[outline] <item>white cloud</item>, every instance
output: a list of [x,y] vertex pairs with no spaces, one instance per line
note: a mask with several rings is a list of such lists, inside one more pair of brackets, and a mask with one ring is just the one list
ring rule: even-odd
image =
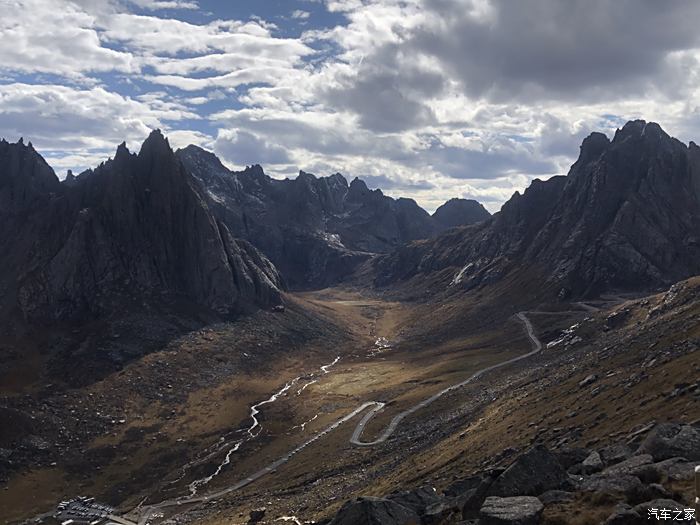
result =
[[132,3],[142,8],[150,10],[171,9],[184,9],[191,10],[198,9],[199,7],[198,3],[194,1],[189,1],[175,0],[171,1],[167,0],[131,0]]
[[[151,100],[138,100],[122,96],[99,87],[83,89],[54,85],[34,85],[15,83],[0,86],[0,136],[12,141],[22,136],[31,141],[40,152],[48,156],[55,167],[82,169],[95,165],[113,154],[116,145],[125,140],[134,147],[138,146],[152,129],[160,128],[178,138],[182,135],[170,129],[167,123],[197,117],[184,107],[172,102],[155,102]],[[191,139],[196,135],[189,131]]]
[[136,60],[131,53],[103,47],[99,33],[99,24],[96,17],[73,3],[48,0],[0,0],[0,71],[55,74],[80,80],[88,72],[118,71],[124,73],[138,72]]

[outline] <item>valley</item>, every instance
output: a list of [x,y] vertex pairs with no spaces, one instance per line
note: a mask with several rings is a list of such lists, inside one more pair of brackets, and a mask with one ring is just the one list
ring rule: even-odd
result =
[[[581,396],[577,388],[558,384],[544,372],[572,354],[541,347],[563,329],[577,322],[584,326],[586,345],[598,342],[597,328],[624,299],[614,297],[594,308],[572,303],[570,310],[538,308],[486,322],[460,304],[465,320],[458,332],[445,331],[441,342],[435,338],[435,326],[420,325],[428,305],[388,300],[368,291],[338,288],[288,295],[286,313],[261,314],[270,324],[270,333],[258,334],[260,354],[249,343],[240,358],[252,361],[217,377],[215,383],[180,393],[185,401],[158,424],[175,400],[162,399],[153,407],[148,390],[135,392],[130,378],[139,377],[147,368],[168,358],[168,390],[178,390],[178,380],[212,372],[192,362],[192,349],[214,355],[231,351],[231,331],[241,331],[237,324],[208,327],[130,365],[126,370],[81,392],[85,403],[110,391],[129,394],[118,409],[124,420],[84,442],[82,470],[97,473],[80,479],[70,463],[36,467],[13,477],[0,495],[0,509],[13,509],[3,520],[20,521],[52,508],[56,501],[84,493],[117,504],[122,516],[133,523],[156,523],[166,519],[213,523],[246,523],[251,510],[264,506],[269,518],[321,519],[353,494],[383,494],[418,479],[440,486],[505,450],[527,445],[534,438],[585,444],[611,438],[610,422],[576,414],[560,429],[566,404],[574,415]],[[597,411],[626,417],[611,426],[624,433],[655,418],[700,418],[697,404],[674,400],[652,409],[657,401],[649,402],[644,414],[632,414],[611,391],[606,396],[610,405]],[[315,340],[282,354],[268,346],[284,340],[291,327],[284,318],[298,315],[294,309],[322,317],[339,341],[330,348]],[[698,372],[683,362],[692,362],[697,346],[658,366],[664,377],[673,369],[678,383]],[[547,404],[557,399],[559,419],[550,421]],[[567,367],[565,374],[576,385],[576,367]],[[602,365],[580,366],[587,374]],[[608,379],[617,375],[607,362]],[[669,412],[667,404],[680,406]]]
[[[158,415],[168,411],[168,401],[159,402],[157,408],[148,406],[146,396],[154,392],[134,392],[131,380],[164,358],[168,359],[169,378],[168,390],[177,389],[177,381],[193,363],[185,342],[176,342],[162,353],[155,353],[107,381],[93,385],[84,395],[87,399],[122,390],[129,395],[128,404],[119,408],[122,422],[85,444],[87,451],[100,451],[115,459],[129,452],[136,434],[143,439],[154,433],[152,444],[139,452],[144,471],[131,459],[128,469],[118,460],[102,464],[102,457],[89,467],[101,472],[97,481],[87,485],[76,483],[68,473],[65,487],[42,487],[34,471],[11,481],[1,497],[16,502],[13,489],[24,490],[29,482],[33,493],[66,497],[74,490],[104,497],[107,484],[116,485],[121,476],[148,476],[147,470],[153,468],[165,477],[148,498],[138,491],[126,501],[148,506],[173,496],[180,505],[188,502],[188,496],[196,498],[242,480],[266,466],[266,462],[285,454],[356,409],[359,405],[377,400],[388,404],[364,431],[370,436],[375,426],[384,425],[400,410],[432,395],[438,390],[463,378],[477,369],[523,352],[529,344],[517,323],[511,321],[508,331],[514,342],[513,347],[494,352],[478,337],[460,340],[459,344],[472,346],[467,351],[453,350],[450,358],[434,359],[438,355],[444,355],[443,347],[416,353],[414,344],[401,344],[409,332],[415,310],[399,303],[363,297],[357,293],[340,290],[324,290],[317,293],[305,293],[289,299],[332,318],[342,329],[347,340],[334,349],[307,347],[292,355],[276,356],[252,355],[247,371],[220,378],[221,384],[187,393],[186,400],[157,431],[153,427]],[[355,459],[347,434],[358,421],[350,421],[310,447],[309,453],[338,446],[334,470]],[[214,327],[188,337],[205,352],[232,351],[217,346],[229,328]],[[150,464],[168,446],[175,446],[179,453]],[[318,467],[297,456],[294,461],[314,473]],[[375,342],[382,336],[392,345],[377,352]],[[247,411],[257,398],[256,421]],[[25,512],[41,501],[30,499]],[[46,481],[54,486],[56,470]],[[250,366],[263,368],[263,373],[252,372]],[[278,468],[275,479],[286,467]]]
[[0,525],[585,525],[700,524],[700,57],[700,2],[510,0],[0,0]]

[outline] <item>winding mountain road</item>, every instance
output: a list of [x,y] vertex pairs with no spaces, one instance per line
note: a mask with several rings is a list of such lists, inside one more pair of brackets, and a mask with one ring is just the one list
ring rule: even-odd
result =
[[[314,442],[361,413],[371,407],[357,424],[350,439],[351,443],[358,446],[367,447],[377,445],[387,440],[394,432],[403,419],[421,409],[426,407],[444,395],[461,387],[477,379],[488,372],[520,361],[539,353],[543,347],[542,342],[536,336],[532,325],[525,312],[519,312],[516,316],[523,324],[533,349],[527,353],[484,368],[479,370],[463,381],[450,386],[396,415],[378,438],[372,441],[361,441],[362,434],[368,422],[382,410],[386,404],[378,401],[370,401],[363,403],[346,415],[340,418],[288,453],[244,479],[222,489],[203,495],[193,495],[172,499],[149,505],[139,506],[128,514],[135,521],[140,525],[144,525],[153,514],[167,508],[209,501],[241,489],[268,474],[273,472],[299,452]],[[553,312],[532,312],[536,313],[555,313]]]
[[376,439],[372,441],[362,441],[361,437],[367,423],[385,407],[385,403],[373,402],[374,406],[361,420],[356,427],[350,440],[352,444],[359,446],[373,446],[385,441],[391,436],[403,419],[421,409],[426,407],[447,393],[460,388],[473,381],[489,371],[514,363],[532,356],[541,351],[542,344],[535,334],[533,327],[525,312],[519,312],[516,317],[524,324],[527,334],[531,341],[533,348],[531,352],[504,361],[479,370],[462,382],[452,385],[438,392],[432,396],[401,412],[395,416],[382,434]]

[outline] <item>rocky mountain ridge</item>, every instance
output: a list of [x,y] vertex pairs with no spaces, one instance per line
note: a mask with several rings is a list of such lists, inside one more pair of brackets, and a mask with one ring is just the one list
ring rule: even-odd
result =
[[428,238],[454,226],[469,224],[488,218],[489,214],[479,203],[462,199],[452,199],[431,216],[412,199],[388,197],[380,189],[370,190],[362,180],[356,178],[349,183],[339,172],[327,177],[317,177],[301,170],[296,179],[277,180],[267,176],[260,165],[251,166],[242,171],[234,172],[225,167],[215,155],[196,146],[189,146],[177,152],[185,167],[202,183],[209,206],[234,234],[253,243],[272,260],[292,286],[303,288],[321,286],[337,281],[348,274],[371,254],[388,252],[400,245],[414,240]]
[[17,307],[25,318],[33,320],[84,320],[116,311],[125,304],[157,303],[180,298],[222,315],[230,315],[254,306],[265,306],[278,302],[281,282],[274,266],[249,243],[234,238],[223,223],[216,219],[209,209],[198,185],[186,172],[161,133],[155,130],[144,143],[138,154],[133,154],[121,143],[114,158],[90,172],[63,185],[31,144],[0,142],[0,198],[3,222],[0,235],[6,250],[1,262],[5,309]]
[[476,225],[447,233],[431,241],[411,244],[376,262],[377,284],[386,285],[421,276],[438,275],[441,284],[457,289],[471,289],[520,273],[536,279],[561,297],[592,296],[607,290],[658,289],[700,272],[700,149],[693,141],[687,146],[666,134],[658,124],[633,120],[617,131],[612,141],[600,133],[593,133],[583,141],[579,158],[566,176],[557,176],[545,181],[535,179],[522,195],[517,192],[492,218]]

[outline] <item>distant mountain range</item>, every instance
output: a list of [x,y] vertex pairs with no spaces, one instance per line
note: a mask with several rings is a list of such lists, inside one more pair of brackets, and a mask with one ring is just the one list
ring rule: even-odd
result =
[[290,285],[297,287],[317,287],[335,282],[344,277],[371,254],[388,252],[400,245],[415,240],[429,238],[453,226],[468,225],[491,217],[482,205],[473,200],[453,199],[440,207],[432,217],[412,199],[394,199],[383,194],[380,189],[370,190],[362,180],[356,178],[349,184],[341,174],[319,177],[301,171],[296,179],[276,180],[264,174],[262,167],[256,165],[236,173],[226,168],[215,155],[194,145],[176,152],[184,166],[204,186],[207,203],[217,217],[237,236],[253,243],[273,261]]
[[0,260],[1,309],[18,309],[26,318],[77,319],[99,315],[127,303],[142,304],[174,296],[223,315],[276,304],[284,287],[311,288],[338,282],[371,257],[375,283],[380,286],[420,285],[426,277],[453,291],[472,289],[510,277],[537,283],[563,298],[589,296],[613,289],[654,289],[700,273],[700,148],[692,142],[687,146],[666,134],[657,124],[634,120],[618,130],[612,140],[597,132],[584,139],[579,158],[566,176],[534,181],[523,194],[517,193],[493,217],[477,202],[453,198],[430,215],[410,199],[388,197],[356,178],[350,183],[340,174],[320,178],[302,171],[296,179],[270,179],[257,164],[235,173],[224,166],[215,155],[193,145],[174,153],[159,130],[152,133],[136,155],[120,144],[113,159],[62,183],[31,144],[0,142],[0,240],[5,250]]
[[431,241],[409,244],[376,261],[376,283],[383,286],[396,286],[403,282],[419,283],[427,278],[455,291],[476,288],[508,278],[515,283],[536,282],[562,298],[591,296],[610,290],[652,290],[700,273],[700,148],[693,141],[687,146],[664,132],[658,124],[638,120],[627,123],[611,140],[601,133],[593,133],[583,141],[579,157],[567,176],[557,176],[545,181],[535,180],[523,194],[517,193],[490,219],[473,226],[448,232]]
[[490,214],[475,201],[453,200],[432,217],[410,199],[391,199],[378,190],[371,191],[359,178],[349,184],[341,174],[318,178],[302,171],[295,180],[276,180],[266,176],[258,165],[237,173],[226,169],[214,155],[193,145],[175,153],[159,130],[149,135],[138,154],[130,153],[124,143],[118,147],[114,158],[75,177],[71,172],[63,183],[31,144],[0,142],[0,240],[5,251],[0,258],[1,309],[6,313],[18,310],[27,319],[82,320],[94,318],[127,306],[183,301],[225,316],[278,303],[285,282],[296,287],[318,287],[337,281],[374,253],[387,252],[408,241],[433,236],[451,226],[487,219]]

